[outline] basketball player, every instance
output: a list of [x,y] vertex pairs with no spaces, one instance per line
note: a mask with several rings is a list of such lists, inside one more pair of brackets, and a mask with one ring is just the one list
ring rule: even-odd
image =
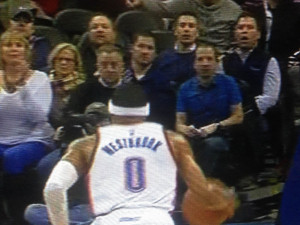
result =
[[194,161],[192,153],[186,140],[180,135],[170,131],[164,131],[161,125],[143,121],[149,113],[149,106],[140,86],[133,83],[117,88],[109,104],[109,111],[111,115],[112,125],[99,128],[96,136],[89,136],[75,141],[70,145],[67,153],[55,167],[44,189],[44,196],[50,220],[53,225],[65,225],[69,224],[66,192],[82,174],[87,174],[87,181],[92,211],[95,218],[92,225],[168,225],[175,225],[169,213],[173,208],[175,193],[177,168],[179,170],[189,188],[201,202],[205,203],[209,207],[225,204],[224,197],[226,191],[208,183],[201,170]]

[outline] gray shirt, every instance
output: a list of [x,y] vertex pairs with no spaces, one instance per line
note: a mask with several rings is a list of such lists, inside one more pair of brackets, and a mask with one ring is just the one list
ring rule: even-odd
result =
[[242,11],[239,5],[231,0],[221,0],[217,3],[213,5],[209,6],[204,5],[200,0],[170,0],[164,1],[146,0],[142,0],[144,7],[146,10],[160,14],[161,17],[173,17],[180,12],[191,11],[197,14],[202,22],[204,26],[204,35],[200,35],[200,40],[213,44],[217,47],[222,51],[226,50],[230,47],[232,40],[232,35],[233,27]]
[[52,92],[49,79],[46,74],[40,71],[34,71],[32,77],[28,80],[26,84],[13,93],[9,93],[2,89],[0,91],[0,143],[10,145],[33,141],[38,141],[50,145],[54,131],[48,122],[48,116],[50,109],[52,98]]

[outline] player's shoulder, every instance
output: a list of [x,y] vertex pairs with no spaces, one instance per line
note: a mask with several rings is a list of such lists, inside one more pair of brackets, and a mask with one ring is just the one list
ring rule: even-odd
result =
[[90,145],[94,145],[96,140],[96,135],[94,134],[95,135],[90,135],[80,138],[77,139],[72,142],[71,141],[70,148],[74,149],[75,148],[81,148],[86,147]]

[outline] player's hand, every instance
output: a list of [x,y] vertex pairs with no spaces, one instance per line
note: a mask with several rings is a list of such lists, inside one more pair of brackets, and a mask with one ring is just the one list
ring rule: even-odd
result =
[[213,193],[218,193],[224,197],[226,199],[231,199],[235,198],[235,189],[233,187],[229,188],[230,187],[220,186],[219,184],[210,182],[208,184],[208,190]]
[[142,4],[142,0],[125,0],[125,2],[126,6],[130,9],[135,9],[141,7],[143,3]]

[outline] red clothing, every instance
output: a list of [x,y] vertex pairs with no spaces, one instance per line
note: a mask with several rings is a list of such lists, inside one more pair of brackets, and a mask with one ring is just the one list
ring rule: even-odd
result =
[[52,1],[46,0],[34,0],[42,9],[48,16],[53,16],[58,12],[60,3],[60,0],[50,0]]

